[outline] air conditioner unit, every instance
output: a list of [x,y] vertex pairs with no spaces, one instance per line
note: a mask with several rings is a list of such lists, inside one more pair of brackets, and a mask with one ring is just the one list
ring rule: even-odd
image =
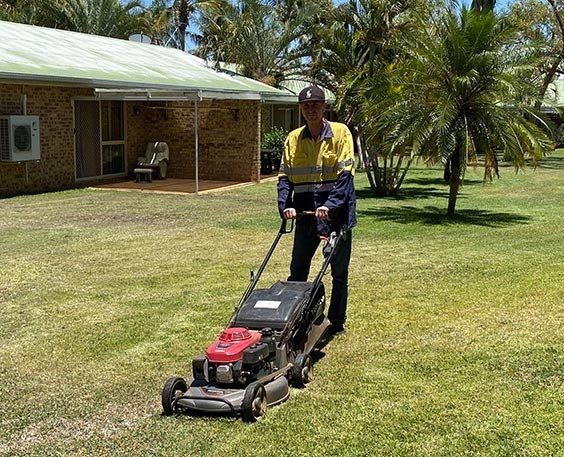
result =
[[13,116],[0,116],[0,161],[11,162],[40,160],[39,116],[33,116],[11,115]]

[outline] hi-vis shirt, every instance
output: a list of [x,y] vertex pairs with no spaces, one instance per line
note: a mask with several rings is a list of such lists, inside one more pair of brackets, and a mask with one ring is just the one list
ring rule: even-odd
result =
[[324,120],[324,125],[317,142],[313,139],[307,126],[291,131],[287,138],[280,167],[278,185],[278,202],[280,214],[287,208],[294,208],[298,211],[312,211],[321,206],[326,206],[329,210],[330,222],[318,221],[318,232],[322,235],[326,235],[343,225],[348,230],[356,225],[356,202],[353,179],[354,175],[354,152],[352,136],[347,126],[343,124]]

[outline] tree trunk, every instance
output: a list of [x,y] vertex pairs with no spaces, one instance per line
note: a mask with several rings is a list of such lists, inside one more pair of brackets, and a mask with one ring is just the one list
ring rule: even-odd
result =
[[461,168],[461,154],[462,148],[460,143],[458,143],[454,153],[450,158],[450,176],[449,197],[447,215],[449,217],[453,217],[455,214],[455,209],[457,198],[458,191],[460,186]]
[[543,79],[543,80],[539,95],[539,99],[535,103],[535,110],[539,111],[541,107],[548,88],[550,84],[553,80],[558,71],[559,68],[564,59],[560,56],[557,56],[549,69]]
[[179,16],[178,14],[179,20],[179,37],[181,50],[185,52],[186,32],[188,24],[189,14],[189,8],[187,0],[180,0],[179,5]]
[[357,133],[358,134],[359,152],[360,157],[362,157],[363,168],[367,175],[371,187],[374,191],[376,189],[372,174],[373,173],[372,168],[371,162],[366,148],[366,142],[364,136],[364,134],[360,128]]

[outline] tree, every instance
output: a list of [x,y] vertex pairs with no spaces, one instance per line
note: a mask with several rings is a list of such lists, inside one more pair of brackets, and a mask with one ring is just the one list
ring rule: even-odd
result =
[[529,46],[535,45],[539,56],[538,64],[532,75],[538,85],[539,99],[535,108],[539,108],[549,86],[557,74],[564,74],[564,5],[553,0],[519,0],[511,4],[509,11],[509,19],[519,31],[519,39],[522,44]]
[[428,161],[444,160],[449,177],[449,198],[447,216],[454,216],[457,197],[464,171],[470,157],[480,153],[491,161],[499,154],[513,159],[516,167],[522,166],[527,157],[537,160],[551,148],[551,142],[540,126],[543,122],[531,107],[537,91],[521,77],[521,69],[530,66],[530,60],[526,53],[509,52],[515,40],[515,31],[490,11],[478,13],[463,7],[459,14],[450,10],[436,25],[435,30],[423,35],[412,44],[411,57],[394,75],[394,85],[403,88],[396,99],[385,104],[376,102],[373,109],[379,131],[385,136],[387,147],[392,150],[412,145],[414,154],[420,154]]
[[223,9],[227,3],[227,0],[173,0],[170,8],[171,14],[171,18],[174,29],[172,35],[176,42],[178,48],[184,51],[186,50],[186,41],[187,31],[190,25],[191,21],[195,20],[197,13],[201,13],[207,9],[211,8],[216,10],[223,14]]
[[123,4],[118,0],[40,0],[33,2],[18,0],[11,0],[8,4],[6,19],[36,25],[125,39],[131,34],[143,30],[145,25],[143,17],[143,9],[141,3],[137,1],[133,1]]
[[418,2],[411,0],[351,0],[335,8],[329,16],[331,20],[329,25],[321,30],[318,43],[318,48],[314,55],[311,67],[313,78],[336,95],[336,108],[342,120],[348,125],[359,144],[358,151],[364,164],[372,189],[379,195],[394,195],[398,190],[412,160],[404,161],[403,153],[382,149],[382,137],[370,131],[369,115],[362,109],[366,104],[366,81],[369,80],[370,103],[385,100],[395,95],[390,93],[391,88],[387,82],[387,73],[402,57],[405,36],[411,36],[414,16]]
[[147,34],[151,39],[151,44],[162,45],[167,45],[171,38],[171,34],[175,30],[170,30],[172,25],[172,15],[171,10],[167,5],[166,0],[153,0],[152,4],[146,9],[145,14],[146,27],[145,28]]
[[475,12],[489,11],[493,11],[494,8],[496,3],[496,0],[472,0],[472,4],[471,6],[472,10],[477,11]]
[[227,7],[224,15],[218,14],[217,10],[210,8],[203,12],[200,23],[201,35],[198,41],[198,55],[218,62],[222,61],[234,64],[243,75],[274,86],[279,86],[281,82],[303,75],[304,61],[308,54],[308,48],[302,44],[307,43],[308,25],[315,22],[321,10],[313,3],[307,2],[302,4],[300,8],[289,8],[280,4],[273,5],[260,0],[242,0]]
[[0,20],[30,24],[50,26],[47,19],[44,15],[48,2],[45,0],[39,0],[34,2],[30,2],[22,0],[0,0]]

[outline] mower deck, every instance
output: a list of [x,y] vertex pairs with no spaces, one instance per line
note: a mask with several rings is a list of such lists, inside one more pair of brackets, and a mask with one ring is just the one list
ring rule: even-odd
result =
[[[208,414],[219,414],[223,415],[230,414],[237,417],[241,412],[245,389],[237,389],[221,387],[207,384],[204,382],[191,379],[188,389],[182,396],[177,399],[176,403],[179,408],[194,412]],[[289,398],[290,394],[288,379],[284,376],[281,376],[276,379],[264,385],[266,393],[266,402],[268,407],[276,405],[285,401]]]

